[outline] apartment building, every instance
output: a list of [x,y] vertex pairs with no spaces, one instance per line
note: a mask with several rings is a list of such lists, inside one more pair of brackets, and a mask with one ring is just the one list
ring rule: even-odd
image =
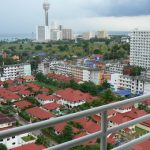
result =
[[132,31],[130,35],[131,40],[130,41],[130,65],[133,65],[142,67],[148,69],[150,69],[150,31],[144,31],[134,30],[136,31]]
[[120,74],[124,74],[123,73],[124,66],[128,66],[126,64],[114,63],[115,64],[107,65],[108,67],[107,66],[108,69],[107,70],[112,74],[116,73]]
[[84,32],[83,35],[83,39],[85,40],[89,40],[93,38],[95,38],[95,34],[92,32]]
[[123,75],[121,75],[119,81],[119,87],[121,88],[130,89],[132,94],[143,94],[144,92],[144,79],[141,77],[135,77]]
[[98,39],[107,39],[108,37],[108,32],[106,31],[97,31],[96,36]]
[[5,81],[6,80],[10,79],[14,80],[16,78],[25,76],[30,75],[31,75],[31,65],[27,63],[25,63],[23,64],[8,65],[3,66],[1,69],[1,80]]
[[73,34],[72,29],[62,29],[62,39],[65,40],[72,40],[73,38]]

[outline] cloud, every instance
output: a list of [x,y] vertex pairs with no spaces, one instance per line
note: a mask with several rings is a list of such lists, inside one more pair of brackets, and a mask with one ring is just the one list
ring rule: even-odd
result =
[[122,16],[134,16],[149,15],[150,13],[150,8],[149,10],[150,2],[149,0],[104,0],[97,0],[97,2],[91,4],[88,8],[89,10],[93,10],[94,14],[98,16],[117,16],[115,17]]

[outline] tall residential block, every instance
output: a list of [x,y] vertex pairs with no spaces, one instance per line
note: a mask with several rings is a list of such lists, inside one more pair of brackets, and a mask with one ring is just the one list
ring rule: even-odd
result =
[[72,40],[73,38],[73,36],[72,29],[62,29],[62,39],[65,40]]
[[130,33],[130,39],[131,37],[130,42],[130,65],[133,65],[142,67],[148,69],[150,69],[150,31],[140,31],[136,30]]

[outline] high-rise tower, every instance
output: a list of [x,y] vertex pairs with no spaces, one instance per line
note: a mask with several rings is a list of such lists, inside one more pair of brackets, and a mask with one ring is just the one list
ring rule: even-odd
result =
[[48,11],[50,7],[50,5],[48,1],[49,0],[44,0],[43,7],[43,8],[45,12],[45,26],[48,26],[49,25],[48,20]]

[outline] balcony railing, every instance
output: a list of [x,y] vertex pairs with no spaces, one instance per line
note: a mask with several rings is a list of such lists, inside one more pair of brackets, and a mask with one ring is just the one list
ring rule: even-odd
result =
[[[6,138],[24,133],[31,132],[31,131],[43,129],[48,127],[56,125],[56,124],[84,117],[99,113],[101,113],[102,120],[101,121],[101,131],[96,132],[80,138],[78,139],[72,140],[68,142],[57,145],[46,149],[47,150],[65,150],[81,144],[85,142],[96,138],[100,138],[101,140],[100,145],[100,149],[102,150],[106,150],[107,148],[107,136],[112,133],[131,126],[141,123],[147,120],[150,120],[150,114],[124,123],[114,127],[108,128],[107,111],[112,109],[121,107],[122,106],[130,104],[134,104],[142,101],[143,100],[150,98],[150,94],[146,94],[148,95],[145,95],[129,99],[123,101],[110,104],[83,111],[76,113],[59,117],[52,119],[47,120],[36,123],[29,124],[24,126],[13,128],[15,129],[9,129],[5,131],[1,131],[0,134],[0,139]],[[133,146],[137,144],[146,140],[150,139],[150,133],[147,134],[137,139],[135,139],[129,142],[118,147],[113,149],[114,150],[122,150],[129,149]]]

